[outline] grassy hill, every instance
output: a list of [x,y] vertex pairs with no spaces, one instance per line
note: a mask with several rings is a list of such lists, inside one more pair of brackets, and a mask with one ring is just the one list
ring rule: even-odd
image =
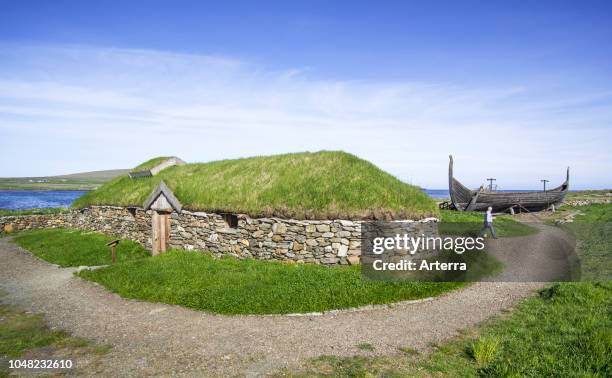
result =
[[97,188],[116,177],[127,174],[128,170],[120,169],[108,170],[87,172],[56,176],[34,177],[0,178],[0,190],[92,190]]
[[395,219],[418,218],[437,214],[436,203],[418,188],[404,183],[369,162],[347,153],[323,151],[314,153],[300,153],[209,162],[170,167],[151,178],[131,179],[127,176],[121,176],[78,199],[73,206],[80,207],[95,205],[141,206],[146,198],[162,179],[166,182],[186,209],[205,211],[243,213],[253,216],[273,216],[303,219],[330,219],[339,218],[362,219]]
[[52,178],[63,179],[88,180],[94,182],[106,182],[118,176],[126,174],[130,170],[124,169],[115,169],[113,170],[106,170],[86,172],[70,174],[57,176],[53,176]]

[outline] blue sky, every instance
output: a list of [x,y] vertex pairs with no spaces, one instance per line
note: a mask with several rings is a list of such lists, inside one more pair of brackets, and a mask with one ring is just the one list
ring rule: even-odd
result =
[[132,166],[155,155],[173,154],[196,161],[307,150],[342,149],[364,157],[406,181],[428,187],[445,187],[448,153],[455,154],[457,175],[470,186],[477,186],[492,174],[504,188],[539,188],[539,178],[562,182],[565,166],[571,165],[574,188],[612,188],[612,154],[609,147],[612,137],[612,3],[608,2],[325,2],[217,2],[79,2],[7,1],[0,3],[0,160],[0,176],[44,175]]

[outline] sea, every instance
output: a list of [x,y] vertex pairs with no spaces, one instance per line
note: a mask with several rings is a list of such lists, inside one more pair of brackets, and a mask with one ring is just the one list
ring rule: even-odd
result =
[[88,191],[70,190],[0,190],[0,209],[17,210],[44,208],[64,208],[68,207],[78,198]]
[[[19,210],[45,208],[63,208],[70,207],[75,200],[88,191],[66,190],[42,190],[38,191],[30,190],[0,190],[0,209]],[[424,192],[433,198],[438,199],[442,199],[449,198],[449,192],[445,189],[423,189]]]
[[449,199],[450,197],[449,190],[447,189],[422,189],[423,191],[431,197],[435,199]]

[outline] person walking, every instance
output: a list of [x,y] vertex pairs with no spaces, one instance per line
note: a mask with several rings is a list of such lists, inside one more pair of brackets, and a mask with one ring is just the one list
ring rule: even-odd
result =
[[484,216],[484,224],[482,229],[479,234],[479,237],[481,237],[485,234],[487,230],[490,230],[491,236],[492,234],[493,239],[497,239],[495,231],[493,227],[493,222],[492,207],[488,207],[488,208]]

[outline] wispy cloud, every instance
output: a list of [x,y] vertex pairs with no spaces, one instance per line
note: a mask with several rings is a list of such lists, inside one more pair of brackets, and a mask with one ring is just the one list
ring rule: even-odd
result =
[[132,166],[155,155],[176,154],[189,161],[203,161],[225,158],[306,150],[343,149],[368,159],[401,178],[427,187],[445,187],[447,154],[456,154],[458,175],[470,185],[478,185],[486,175],[495,174],[504,187],[536,187],[541,177],[560,181],[566,164],[575,167],[577,184],[584,186],[612,186],[609,176],[612,160],[608,147],[612,134],[612,91],[575,91],[529,86],[530,81],[499,86],[472,85],[468,86],[449,83],[352,81],[324,80],[316,77],[311,71],[292,67],[285,70],[276,70],[224,57],[193,55],[147,50],[101,48],[77,46],[0,46],[0,159],[11,162],[0,167],[1,176],[38,175]]

